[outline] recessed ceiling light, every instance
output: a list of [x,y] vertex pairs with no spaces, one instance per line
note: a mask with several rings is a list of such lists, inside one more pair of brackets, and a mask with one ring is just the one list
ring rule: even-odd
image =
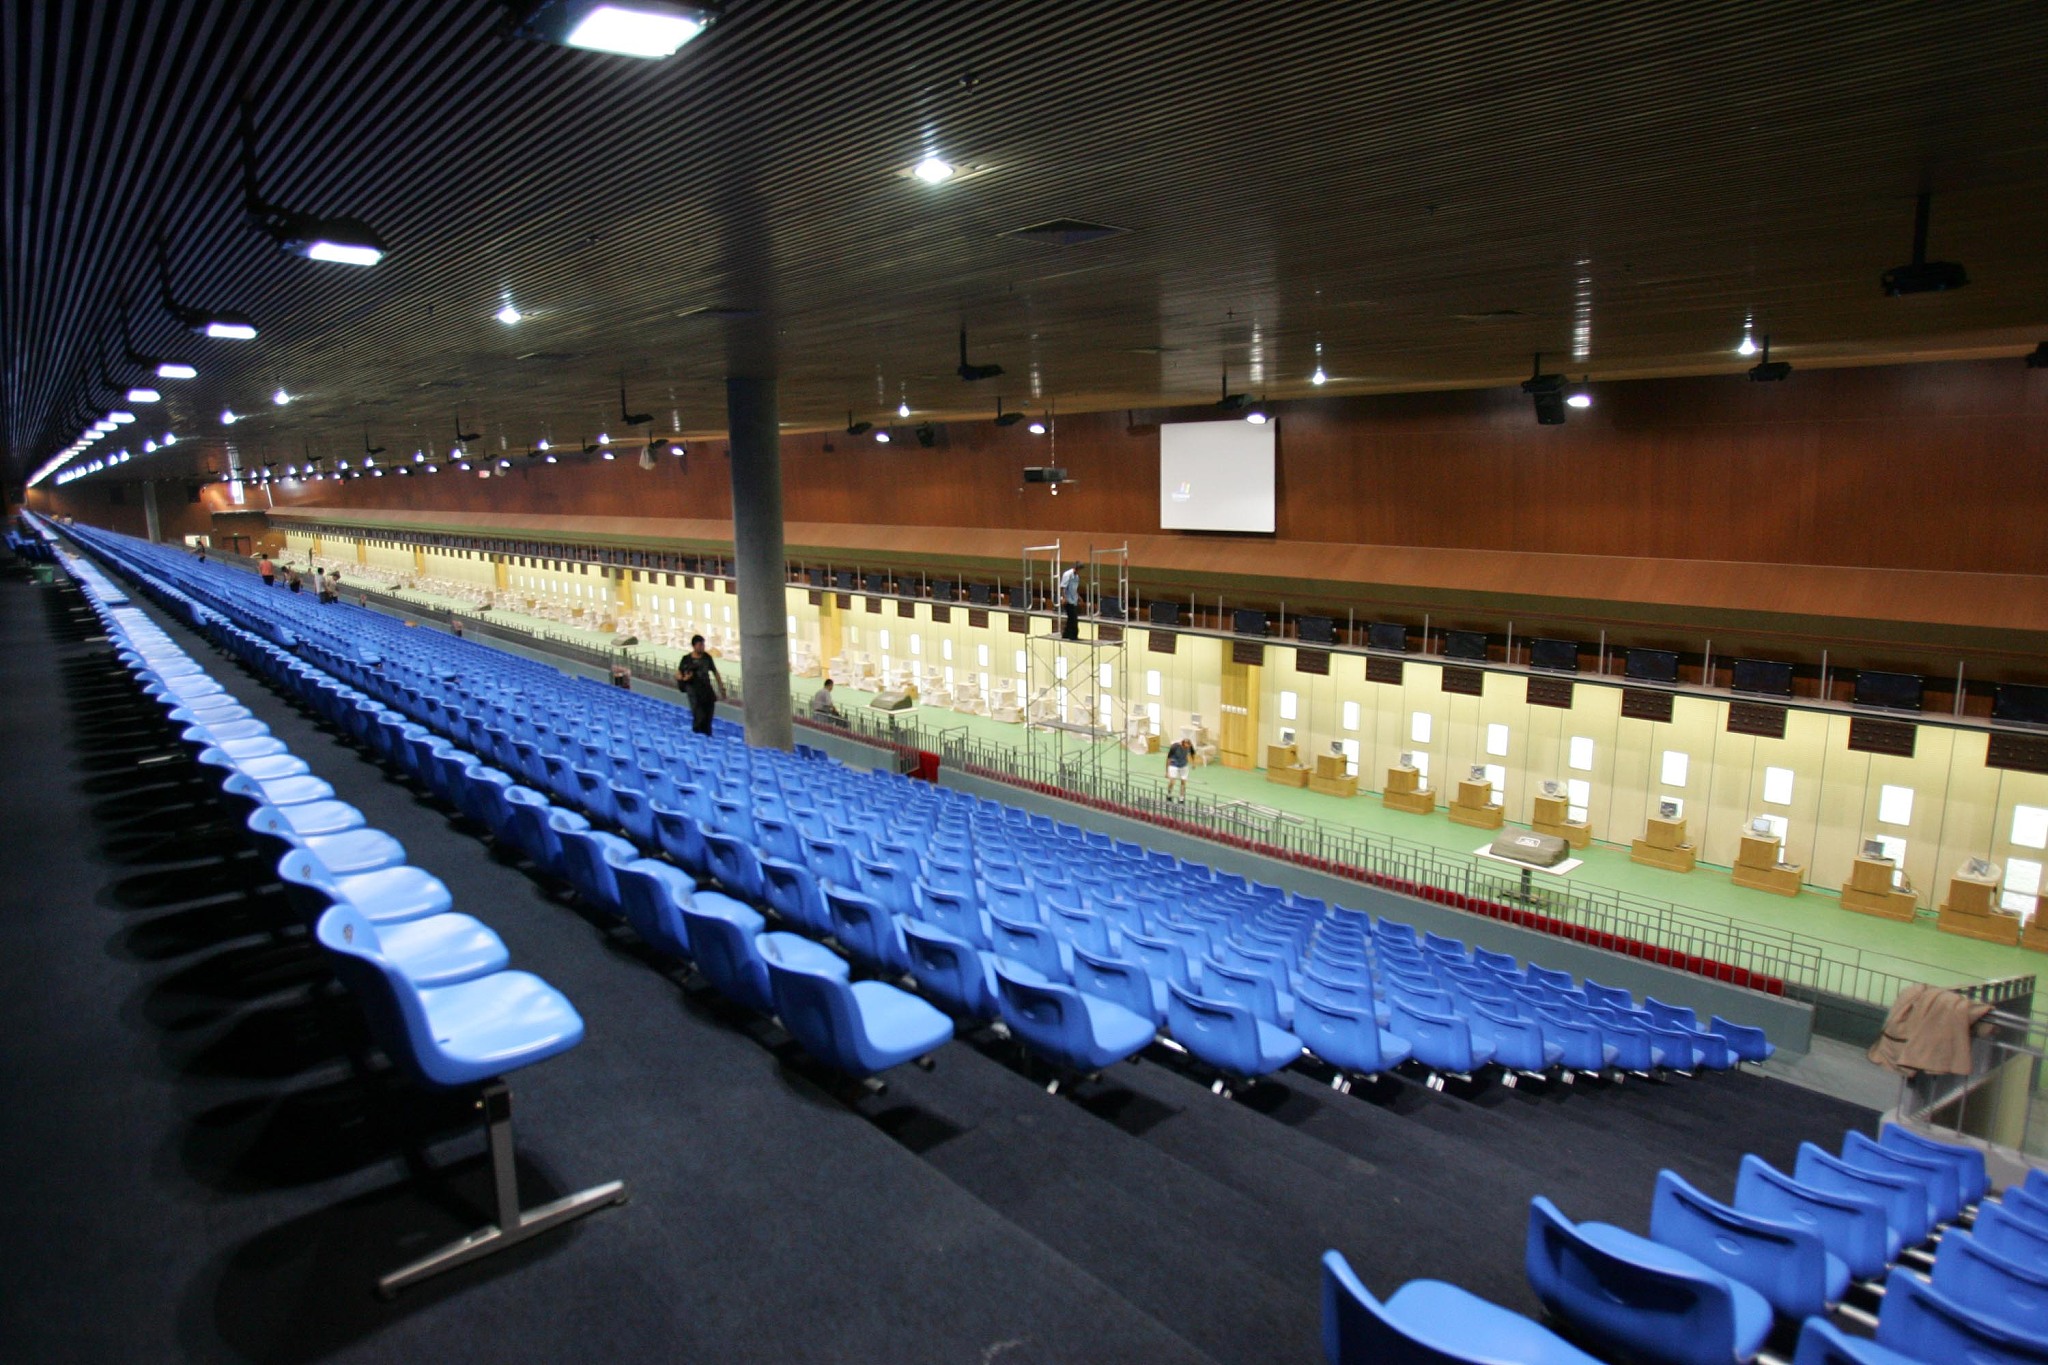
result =
[[166,433],[162,438],[161,444],[167,446],[176,444],[178,437],[173,433]]
[[1310,377],[1311,384],[1319,387],[1327,383],[1327,374],[1319,364]]
[[548,25],[559,33],[558,42],[581,49],[644,58],[666,58],[700,34],[715,15],[713,10],[702,5],[667,3],[663,0],[613,0],[592,5],[588,0],[565,0],[561,3],[541,5],[532,23]]
[[231,409],[224,409],[220,415],[221,422],[225,425],[231,425],[239,420],[237,414]]
[[927,156],[912,168],[912,175],[929,184],[938,184],[950,179],[955,175],[955,167],[936,156]]
[[524,315],[513,305],[508,302],[494,315],[497,320],[506,325],[512,325],[521,321]]
[[280,386],[271,397],[273,403],[278,406],[284,406],[293,401],[293,395]]

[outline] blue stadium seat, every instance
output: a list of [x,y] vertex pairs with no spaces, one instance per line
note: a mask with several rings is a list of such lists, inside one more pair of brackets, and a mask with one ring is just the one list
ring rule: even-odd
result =
[[1792,1365],[1917,1365],[1910,1358],[1868,1339],[1849,1335],[1822,1318],[1814,1317],[1803,1323]]
[[844,971],[834,971],[817,957],[817,945],[790,933],[761,934],[756,942],[757,959],[766,965],[775,1013],[803,1050],[833,1069],[862,1078],[926,1055],[953,1037],[953,1023],[945,1014],[910,993],[880,981],[850,982]]
[[1322,1329],[1324,1356],[1329,1365],[1595,1365],[1595,1360],[1535,1322],[1449,1284],[1431,1280],[1409,1281],[1383,1304],[1370,1294],[1339,1252],[1324,1253]]
[[1166,982],[1154,978],[1141,966],[1127,960],[1093,952],[1077,945],[1071,951],[1074,985],[1083,992],[1118,1004],[1147,1020],[1155,1029],[1164,1025],[1166,1018]]
[[1818,1231],[1792,1223],[1780,1222],[1713,1201],[1667,1168],[1658,1174],[1650,1221],[1650,1236],[1654,1241],[1689,1254],[1704,1265],[1763,1294],[1779,1317],[1795,1320],[1827,1312],[1844,1297],[1851,1275],[1845,1262],[1829,1253]]
[[993,961],[1001,1017],[1021,1043],[1065,1071],[1089,1075],[1132,1055],[1151,1043],[1157,1032],[1149,1019],[1111,1001],[1086,994],[999,957]]
[[680,908],[686,936],[699,971],[718,993],[740,1005],[766,1014],[775,1010],[766,967],[754,944],[766,926],[760,913],[721,893],[698,891],[689,905]]
[[938,927],[912,918],[898,921],[909,963],[910,974],[920,987],[952,1012],[973,1022],[994,1019],[999,1012],[991,963],[972,944]]
[[588,905],[611,914],[619,914],[619,892],[614,869],[616,865],[633,861],[640,856],[637,848],[628,840],[608,832],[592,829],[558,831],[564,874],[581,899]]
[[1473,1038],[1464,1019],[1454,1014],[1429,1011],[1413,1003],[1415,996],[1389,991],[1389,1030],[1410,1043],[1414,1060],[1432,1071],[1431,1085],[1440,1088],[1444,1074],[1468,1079],[1492,1060],[1491,1046]]
[[1967,1361],[1971,1365],[2048,1365],[2048,1340],[1971,1310],[1906,1269],[1894,1269],[1888,1278],[1877,1334],[1878,1343],[1915,1360],[1942,1364]]
[[1069,982],[1072,978],[1071,949],[1042,924],[1018,922],[991,911],[988,917],[991,951],[1000,957],[1014,961],[1049,979]]
[[712,830],[704,833],[709,875],[730,894],[749,903],[761,902],[766,900],[759,858],[750,841],[738,835]]
[[2048,1266],[2048,1225],[2018,1212],[1999,1201],[1987,1200],[1981,1204],[1971,1229],[1972,1235],[1983,1244],[2011,1259],[2033,1265]]
[[1884,1208],[1887,1224],[1902,1248],[1917,1246],[1926,1240],[1930,1229],[1929,1206],[1924,1182],[1895,1173],[1857,1168],[1807,1141],[1799,1146],[1793,1177],[1800,1183],[1834,1193],[1846,1194],[1876,1202]]
[[911,963],[897,919],[870,897],[852,889],[834,886],[825,890],[824,899],[833,927],[833,936],[854,959],[874,970],[900,976],[910,973]]
[[296,848],[279,859],[278,872],[289,901],[309,925],[332,904],[346,902],[374,924],[385,925],[442,913],[452,908],[452,896],[444,883],[419,868],[401,865],[345,876],[334,875],[309,851]]
[[1381,1028],[1372,1010],[1330,998],[1314,989],[1306,989],[1295,999],[1294,1032],[1308,1051],[1335,1069],[1346,1090],[1351,1076],[1374,1076],[1397,1067],[1411,1055],[1412,1047],[1405,1039]]
[[[1473,1039],[1491,1048],[1493,1062],[1507,1072],[1535,1076],[1546,1075],[1563,1061],[1564,1045],[1549,1039],[1538,1021],[1514,1017],[1475,1000],[1466,1016]],[[1512,1084],[1513,1074],[1506,1079]]]
[[583,1021],[565,997],[534,975],[505,970],[440,987],[423,988],[408,980],[377,947],[376,930],[349,906],[335,906],[316,925],[316,938],[335,958],[338,975],[362,1005],[378,1045],[396,1065],[422,1083],[439,1088],[480,1088],[497,1200],[493,1224],[381,1278],[377,1287],[386,1297],[421,1280],[508,1247],[568,1221],[625,1198],[624,1184],[613,1181],[526,1211],[519,1209],[510,1094],[501,1077],[572,1048],[583,1037]]
[[1735,1207],[1751,1215],[1812,1231],[1845,1266],[1853,1279],[1864,1282],[1882,1277],[1898,1250],[1898,1239],[1888,1229],[1883,1205],[1870,1198],[1806,1185],[1776,1170],[1754,1154],[1742,1157],[1735,1195]]
[[[1302,1055],[1300,1038],[1269,1023],[1237,1003],[1203,997],[1174,982],[1169,982],[1168,1027],[1176,1043],[1229,1079],[1253,1079],[1281,1069]],[[1214,1086],[1220,1093],[1228,1088],[1221,1079]]]
[[1659,1365],[1738,1365],[1756,1358],[1772,1327],[1771,1305],[1760,1293],[1703,1265],[1690,1256],[1608,1224],[1571,1224],[1547,1198],[1532,1200],[1525,1260],[1530,1286],[1547,1311],[1570,1325],[1575,1335],[1598,1348]]
[[621,913],[642,941],[660,953],[673,958],[689,959],[692,955],[682,912],[691,902],[696,888],[694,882],[681,870],[662,860],[638,858],[613,867]]
[[2011,1258],[1957,1228],[1944,1234],[1932,1275],[1933,1286],[1963,1307],[2039,1338],[2048,1338],[2048,1266]]
[[1606,1043],[1600,1026],[1594,1021],[1575,1017],[1557,1008],[1535,1004],[1533,1011],[1544,1038],[1560,1048],[1559,1064],[1569,1073],[1598,1076],[1615,1064],[1619,1051]]
[[815,877],[803,862],[764,855],[760,861],[765,903],[778,914],[808,934],[828,937],[832,932],[832,922]]
[[1581,988],[1593,1005],[1613,1007],[1623,1010],[1632,1010],[1636,1008],[1633,995],[1624,989],[1605,986],[1586,978],[1581,982]]
[[1930,1221],[1937,1224],[1953,1221],[1961,1210],[1960,1181],[1956,1167],[1944,1158],[1924,1157],[1894,1148],[1886,1148],[1861,1131],[1851,1130],[1845,1134],[1840,1155],[1845,1162],[1860,1169],[1895,1173],[1918,1179],[1926,1186]]
[[656,803],[650,808],[654,823],[656,840],[662,852],[694,878],[709,876],[709,862],[702,827],[695,818],[683,811]]
[[975,897],[920,882],[914,889],[918,918],[972,944],[979,950],[991,946],[985,918],[978,907]]
[[1885,1123],[1880,1132],[1880,1145],[1911,1155],[1947,1161],[1956,1166],[1961,1199],[1966,1207],[1978,1204],[1990,1188],[1983,1151],[1967,1144],[1942,1141],[1915,1132],[1897,1123]]

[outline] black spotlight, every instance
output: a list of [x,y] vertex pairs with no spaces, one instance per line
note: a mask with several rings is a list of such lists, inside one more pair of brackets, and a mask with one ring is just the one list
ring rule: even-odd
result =
[[1560,425],[1566,423],[1565,378],[1559,374],[1545,374],[1541,372],[1541,353],[1535,353],[1531,378],[1522,383],[1521,390],[1532,398],[1537,421],[1542,425]]
[[967,332],[963,325],[959,334],[959,353],[960,361],[957,372],[962,381],[974,382],[1000,376],[1003,372],[1002,366],[994,363],[973,364],[968,361]]
[[853,413],[849,410],[849,419],[845,430],[847,435],[856,437],[865,434],[872,429],[872,422],[854,420]]
[[1238,411],[1244,408],[1249,400],[1247,395],[1242,393],[1231,394],[1228,381],[1228,368],[1226,364],[1222,371],[1221,394],[1218,407],[1225,411]]
[[1010,427],[1023,420],[1026,414],[1021,411],[1005,411],[1002,398],[998,394],[997,403],[997,413],[993,423],[999,427]]
[[1883,272],[1880,283],[1886,295],[1894,297],[1920,293],[1948,291],[1964,287],[1969,282],[1965,269],[1960,263],[1926,260],[1927,241],[1931,206],[1931,193],[1923,192],[1918,195],[1912,261]]
[[937,430],[931,423],[927,422],[919,425],[915,430],[916,439],[922,448],[930,449],[935,447],[937,443]]
[[2035,350],[2025,357],[2025,363],[2028,368],[2037,369],[2048,369],[2048,342],[2043,342],[2038,345]]
[[1767,334],[1762,340],[1762,360],[1748,371],[1748,377],[1754,382],[1781,382],[1788,378],[1792,368],[1788,362],[1770,360],[1770,338]]

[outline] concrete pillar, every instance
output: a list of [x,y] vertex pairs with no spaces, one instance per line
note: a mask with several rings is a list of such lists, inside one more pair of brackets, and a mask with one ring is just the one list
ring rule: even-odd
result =
[[160,517],[157,493],[157,483],[153,480],[145,480],[142,484],[143,501],[146,523],[146,539],[152,543],[161,543]]
[[735,584],[738,594],[746,742],[763,747],[793,747],[792,700],[785,603],[785,561],[777,393],[774,379],[728,377],[727,386],[735,555]]

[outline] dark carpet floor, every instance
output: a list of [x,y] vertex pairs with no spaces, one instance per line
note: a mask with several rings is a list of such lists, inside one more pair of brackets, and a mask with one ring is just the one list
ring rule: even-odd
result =
[[513,1078],[528,1202],[616,1176],[630,1183],[630,1203],[383,1303],[367,1291],[372,1277],[482,1221],[481,1143],[464,1113],[366,1067],[362,1027],[192,765],[174,756],[73,590],[0,580],[3,876],[0,897],[0,1154],[8,1235],[0,1246],[0,1360],[987,1361],[1309,1361],[1317,1358],[1318,1253],[1334,1245],[1383,1293],[1419,1274],[1449,1279],[1514,1308],[1534,1310],[1519,1269],[1527,1198],[1547,1192],[1571,1215],[1644,1227],[1655,1170],[1667,1165],[1725,1196],[1744,1150],[1787,1164],[1802,1138],[1832,1143],[1871,1113],[1750,1074],[1650,1084],[1438,1095],[1405,1080],[1347,1097],[1294,1073],[1228,1101],[1170,1067],[1147,1061],[1056,1098],[1000,1043],[945,1048],[934,1072],[892,1072],[888,1091],[850,1106],[828,1094],[767,1030],[692,991],[465,825],[310,722],[186,632],[177,637],[324,777],[506,939],[514,960],[565,990],[590,1026],[581,1048]]

